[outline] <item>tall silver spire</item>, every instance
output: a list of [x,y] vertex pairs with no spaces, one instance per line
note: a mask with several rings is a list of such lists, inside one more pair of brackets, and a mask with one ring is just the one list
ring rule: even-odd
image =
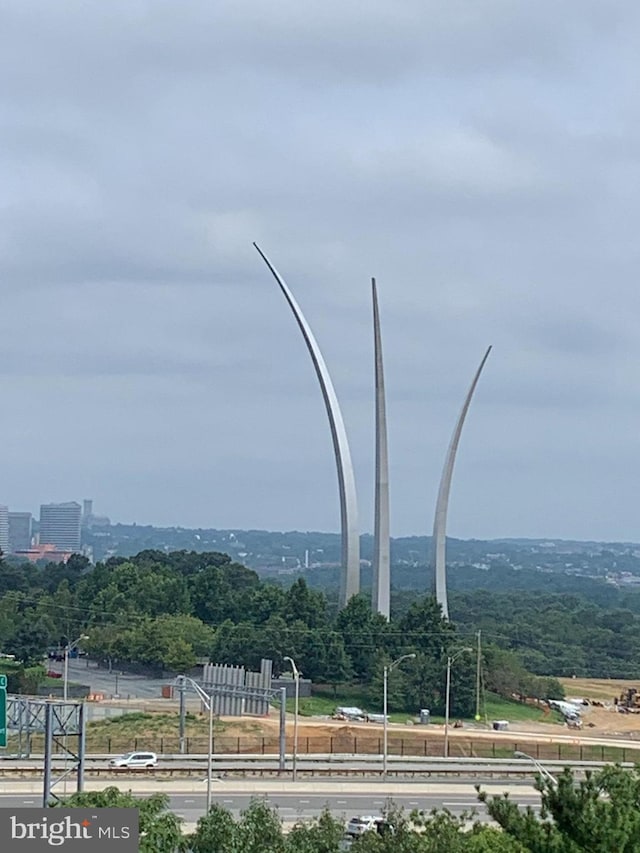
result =
[[485,364],[493,347],[489,346],[476,372],[467,394],[460,414],[458,418],[448,450],[440,483],[435,514],[432,544],[432,559],[435,566],[435,578],[436,598],[442,609],[443,616],[449,619],[446,579],[446,526],[449,496],[456,455],[464,422],[476,387]]
[[376,281],[372,277],[372,287],[375,369],[375,444],[376,450],[375,473],[374,559],[373,563],[372,606],[373,611],[378,612],[388,619],[390,615],[390,544],[388,456],[386,410],[382,347]]
[[330,425],[338,477],[340,501],[342,549],[342,565],[339,606],[344,607],[352,596],[359,593],[360,585],[360,557],[355,480],[350,451],[340,406],[329,373],[317,342],[300,308],[284,280],[258,245],[254,243],[255,247],[263,259],[279,285],[294,315],[309,351],[320,385]]

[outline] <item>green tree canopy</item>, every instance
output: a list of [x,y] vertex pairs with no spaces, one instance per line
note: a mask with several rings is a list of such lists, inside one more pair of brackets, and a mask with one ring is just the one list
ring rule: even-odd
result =
[[136,797],[130,793],[121,792],[117,787],[109,787],[101,791],[77,793],[54,805],[58,807],[67,808],[134,808],[139,810],[140,853],[174,853],[183,847],[182,820],[168,810],[168,797],[163,794],[154,794],[148,797]]
[[479,793],[480,800],[486,803],[489,814],[499,824],[506,835],[522,844],[529,853],[625,853],[637,853],[640,847],[640,769],[627,770],[617,766],[609,766],[598,772],[587,772],[585,779],[577,780],[571,770],[567,769],[555,779],[538,776],[536,786],[541,793],[542,808],[539,816],[529,807],[521,809],[506,796],[489,798],[483,791]]

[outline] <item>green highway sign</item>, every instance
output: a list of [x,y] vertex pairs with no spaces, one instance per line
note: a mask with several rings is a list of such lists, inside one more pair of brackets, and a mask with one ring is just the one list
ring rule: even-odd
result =
[[5,689],[6,691],[7,685],[7,676],[3,674],[0,674],[0,689]]

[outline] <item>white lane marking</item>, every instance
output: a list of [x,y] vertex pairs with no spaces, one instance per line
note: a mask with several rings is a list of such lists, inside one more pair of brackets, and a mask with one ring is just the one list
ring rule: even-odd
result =
[[340,805],[346,805],[347,803],[347,801],[345,800],[336,800],[336,803]]
[[480,805],[479,801],[466,802],[464,801],[457,801],[453,802],[443,802],[441,806],[447,807],[452,806],[475,807]]
[[36,802],[33,800],[23,800],[23,803],[26,804],[33,804]]
[[185,799],[184,803],[193,803],[196,801],[193,799]]
[[304,800],[300,799],[299,802],[301,804],[309,804],[310,801],[308,800]]

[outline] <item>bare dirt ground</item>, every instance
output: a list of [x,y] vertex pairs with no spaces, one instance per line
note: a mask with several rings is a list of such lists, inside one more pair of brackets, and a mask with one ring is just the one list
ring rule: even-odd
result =
[[[616,711],[613,704],[613,698],[632,687],[640,688],[640,681],[570,678],[561,680],[569,698],[583,697],[603,703],[604,707],[587,706],[583,712],[584,727],[581,731],[570,730],[563,724],[528,721],[510,722],[508,732],[494,732],[490,725],[467,723],[460,729],[450,727],[449,734],[452,739],[490,739],[508,742],[517,740],[526,734],[528,740],[542,742],[569,741],[574,743],[607,742],[617,740],[640,741],[640,714],[623,714]],[[342,721],[303,718],[298,721],[298,738],[314,739],[320,747],[320,741],[334,739],[334,750],[339,751],[339,741],[352,743],[354,738],[373,741],[382,737],[382,725],[370,723],[346,723]],[[224,718],[224,735],[234,737],[260,736],[274,739],[278,737],[279,717],[275,710],[269,718],[238,719]],[[427,726],[389,724],[389,736],[409,740],[437,739],[444,735],[444,726],[431,723]],[[138,700],[134,704],[139,709],[169,712],[177,710],[177,704],[167,700]],[[189,703],[191,711],[200,710],[197,703]],[[127,705],[115,702],[111,704]]]
[[[564,741],[576,744],[596,741],[608,743],[617,740],[640,741],[640,715],[625,715],[601,709],[587,708],[584,715],[585,728],[579,731],[571,730],[564,725],[528,722],[510,723],[508,731],[496,732],[488,725],[467,723],[460,729],[449,728],[450,740],[517,742],[525,737],[527,741],[545,743]],[[339,721],[323,721],[305,720],[299,722],[298,729],[299,740],[308,739],[319,747],[323,740],[327,745],[333,738],[333,751],[340,751],[340,741],[347,747],[357,738],[361,747],[368,751],[365,745],[369,741],[374,752],[376,742],[382,737],[383,725],[370,723],[346,723]],[[402,739],[406,742],[443,739],[444,725],[417,726],[389,724],[389,739]],[[279,722],[277,715],[258,721],[261,736],[277,738]],[[235,735],[239,720],[226,719],[225,724],[225,734]],[[328,746],[315,751],[330,751]],[[237,735],[245,734],[238,730]]]
[[565,689],[567,697],[583,697],[609,703],[613,703],[614,696],[618,696],[632,687],[640,690],[640,679],[636,681],[630,680],[567,678],[559,678],[560,681]]

